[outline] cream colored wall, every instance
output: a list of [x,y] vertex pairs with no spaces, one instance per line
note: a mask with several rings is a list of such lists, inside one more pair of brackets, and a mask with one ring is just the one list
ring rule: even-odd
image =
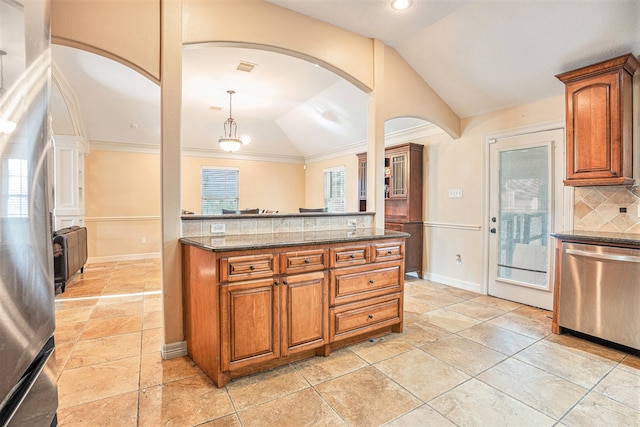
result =
[[155,81],[160,80],[160,0],[126,1],[90,1],[68,0],[51,0],[51,23],[52,43],[75,47],[97,53],[128,65]]
[[[425,198],[426,202],[425,219],[425,267],[429,278],[444,283],[477,291],[481,290],[484,282],[483,273],[483,234],[488,226],[484,222],[485,205],[484,198],[485,152],[486,136],[493,133],[564,120],[564,96],[558,96],[529,104],[462,120],[463,136],[455,140],[443,134],[415,142],[424,143],[428,158],[425,167]],[[462,188],[463,195],[462,199],[450,199],[447,191],[451,188]],[[462,255],[462,264],[456,264],[456,254]]]
[[[107,260],[111,258],[146,257],[159,254],[161,250],[160,221],[160,163],[158,154],[151,154],[93,150],[85,158],[85,221],[88,233],[88,257],[94,260]],[[140,241],[146,238],[146,244]]]
[[274,210],[284,213],[297,212],[299,206],[304,206],[305,176],[303,165],[295,164],[240,160],[223,159],[183,156],[182,163],[182,208],[188,210],[201,213],[200,173],[202,166],[214,166],[230,168],[237,168],[239,172],[239,209],[256,208]]
[[305,175],[304,204],[300,207],[315,208],[324,206],[324,170],[330,168],[344,166],[346,179],[346,212],[358,212],[358,197],[357,190],[358,181],[357,158],[355,154],[351,155],[343,156],[332,159],[314,162],[306,165]]

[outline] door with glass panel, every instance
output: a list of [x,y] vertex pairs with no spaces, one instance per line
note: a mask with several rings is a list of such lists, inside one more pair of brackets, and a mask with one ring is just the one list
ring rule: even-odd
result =
[[551,271],[551,239],[549,235],[563,221],[563,190],[562,186],[563,168],[562,155],[564,147],[563,130],[553,130],[499,139],[492,142],[489,149],[490,190],[489,223],[489,280],[488,293],[494,296],[550,310],[553,302]]

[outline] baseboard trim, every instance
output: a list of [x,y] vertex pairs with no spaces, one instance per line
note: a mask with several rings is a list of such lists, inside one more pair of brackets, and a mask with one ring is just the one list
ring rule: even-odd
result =
[[162,359],[167,360],[188,355],[187,345],[186,341],[176,342],[167,344],[163,344],[161,351]]
[[424,276],[425,279],[431,281],[462,289],[477,293],[482,295],[481,289],[481,285],[477,283],[469,282],[457,279],[450,277],[427,272]]
[[142,253],[136,254],[118,255],[98,257],[89,257],[86,264],[107,262],[130,261],[140,260],[161,258],[161,252],[155,252],[153,253]]

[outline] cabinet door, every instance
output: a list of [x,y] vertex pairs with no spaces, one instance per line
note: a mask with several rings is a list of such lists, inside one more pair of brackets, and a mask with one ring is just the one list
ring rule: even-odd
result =
[[280,289],[281,295],[282,329],[282,349],[283,355],[288,355],[296,352],[319,347],[328,343],[328,304],[326,272],[310,273],[286,276],[282,277]]
[[407,154],[391,155],[389,159],[391,170],[389,196],[390,198],[398,197],[407,198]]
[[222,337],[221,341],[222,349],[222,371],[237,369],[252,364],[274,359],[280,357],[280,342],[279,301],[278,294],[279,288],[272,278],[224,285],[220,287]]

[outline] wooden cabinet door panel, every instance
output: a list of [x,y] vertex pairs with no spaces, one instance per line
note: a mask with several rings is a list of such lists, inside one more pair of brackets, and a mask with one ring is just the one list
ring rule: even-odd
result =
[[279,335],[279,312],[278,289],[272,279],[251,281],[244,283],[221,286],[222,361],[222,370],[229,370],[237,369],[246,365],[274,359],[280,356]]
[[282,341],[283,356],[300,351],[322,346],[328,342],[328,300],[326,288],[326,272],[321,272],[312,273],[289,276],[283,276],[281,283]]
[[281,263],[280,270],[282,274],[291,274],[315,271],[319,271],[327,268],[327,257],[328,249],[313,249],[315,250],[310,250],[290,252],[285,253],[280,256]]

